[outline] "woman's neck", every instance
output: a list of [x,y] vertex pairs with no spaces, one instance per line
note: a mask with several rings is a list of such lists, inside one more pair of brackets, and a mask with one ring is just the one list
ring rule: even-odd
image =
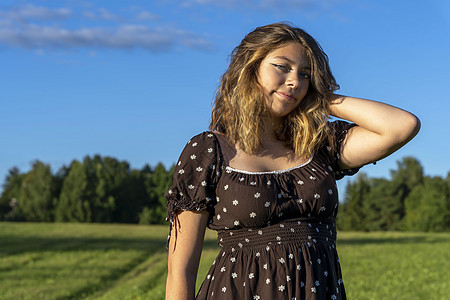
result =
[[276,136],[277,136],[277,132],[281,126],[282,124],[282,118],[273,116],[266,116],[262,118],[264,129],[263,133],[261,137],[261,144],[262,148],[265,148],[265,145],[270,145],[274,143],[274,142],[278,142],[279,144],[279,141]]

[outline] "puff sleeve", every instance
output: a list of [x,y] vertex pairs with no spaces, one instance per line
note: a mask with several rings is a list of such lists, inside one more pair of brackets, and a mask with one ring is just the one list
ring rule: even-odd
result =
[[169,189],[165,194],[167,211],[167,219],[170,223],[172,228],[177,214],[183,211],[201,211],[205,210],[211,213],[213,207],[216,201],[215,190],[220,174],[222,161],[217,138],[212,132],[203,132],[189,140],[181,154],[173,172],[173,183]]
[[355,124],[344,121],[335,121],[330,123],[330,127],[331,127],[334,139],[334,145],[333,149],[329,146],[327,146],[327,151],[330,156],[330,164],[333,170],[334,174],[336,180],[342,179],[345,176],[350,176],[356,174],[360,168],[342,169],[340,165],[340,151],[342,144],[349,129],[357,125]]

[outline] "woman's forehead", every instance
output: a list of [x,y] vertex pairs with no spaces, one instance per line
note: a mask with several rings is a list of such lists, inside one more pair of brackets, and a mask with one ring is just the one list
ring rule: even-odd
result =
[[306,49],[303,45],[295,42],[291,42],[283,45],[269,52],[265,59],[273,59],[284,60],[292,64],[300,64],[302,65],[309,64],[310,59]]

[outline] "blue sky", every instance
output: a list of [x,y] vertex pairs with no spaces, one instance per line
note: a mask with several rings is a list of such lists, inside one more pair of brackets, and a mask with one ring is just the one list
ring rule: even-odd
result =
[[415,113],[422,120],[422,130],[414,140],[392,156],[363,169],[370,177],[388,177],[390,169],[396,168],[396,161],[405,156],[413,156],[419,159],[428,175],[445,176],[450,169],[449,142],[448,134],[450,49],[450,3],[445,0],[390,1],[380,0],[270,0],[248,1],[225,0],[99,1],[66,0],[50,1],[5,1],[0,4],[0,176],[2,181],[11,167],[16,166],[23,172],[28,171],[33,160],[38,159],[51,165],[54,172],[63,165],[69,165],[72,160],[95,154],[108,155],[127,161],[136,169],[147,163],[153,166],[160,161],[169,166],[176,160],[187,140],[208,127],[213,97],[220,77],[227,67],[228,55],[247,33],[258,26],[280,21],[288,21],[304,29],[316,38],[329,56],[331,68],[342,89],[338,93],[387,102]]

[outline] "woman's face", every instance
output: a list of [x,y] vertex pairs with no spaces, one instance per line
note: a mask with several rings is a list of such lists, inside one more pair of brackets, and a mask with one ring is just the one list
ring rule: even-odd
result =
[[310,80],[310,66],[306,51],[302,45],[293,42],[285,45],[270,52],[261,63],[258,72],[258,82],[267,95],[266,100],[266,106],[273,115],[279,117],[286,116],[297,107],[307,93]]

